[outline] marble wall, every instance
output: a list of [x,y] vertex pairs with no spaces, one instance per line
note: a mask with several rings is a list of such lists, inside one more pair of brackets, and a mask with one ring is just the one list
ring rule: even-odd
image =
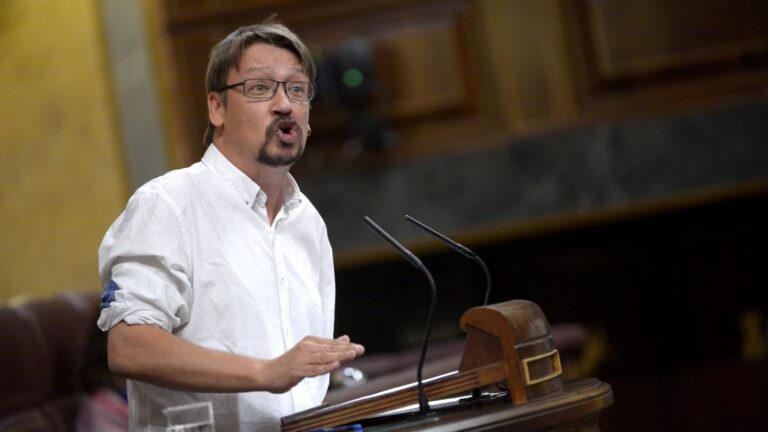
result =
[[302,179],[301,187],[324,215],[335,250],[339,252],[360,250],[381,244],[380,240],[360,219],[366,214],[400,239],[407,241],[423,238],[422,234],[403,220],[403,215],[409,214],[447,233],[503,226],[550,217],[596,211],[661,199],[679,197],[718,187],[768,180],[768,101],[752,101],[747,103],[666,117],[587,127],[512,141],[504,147],[486,151],[428,158],[361,172],[319,176]]

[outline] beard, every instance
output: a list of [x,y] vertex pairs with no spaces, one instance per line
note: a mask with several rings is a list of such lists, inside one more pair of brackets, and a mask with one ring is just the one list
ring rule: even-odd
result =
[[[290,166],[300,159],[304,149],[304,142],[303,131],[297,126],[296,132],[298,136],[295,143],[289,143],[281,141],[277,136],[277,124],[280,119],[272,122],[265,132],[265,139],[257,155],[256,160],[261,163],[273,167],[279,167]],[[278,146],[276,151],[270,151],[270,145]],[[291,150],[289,153],[283,150]],[[295,150],[290,148],[295,146]]]

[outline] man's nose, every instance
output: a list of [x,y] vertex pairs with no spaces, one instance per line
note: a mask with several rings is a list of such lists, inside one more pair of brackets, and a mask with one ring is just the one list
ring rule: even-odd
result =
[[287,95],[286,87],[286,83],[278,83],[278,87],[274,96],[272,99],[273,109],[275,112],[286,113],[290,113],[292,110],[292,105],[290,100]]

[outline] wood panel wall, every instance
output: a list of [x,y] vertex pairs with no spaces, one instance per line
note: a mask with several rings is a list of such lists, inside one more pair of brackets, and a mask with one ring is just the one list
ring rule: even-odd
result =
[[740,98],[753,92],[764,93],[766,67],[768,63],[768,3],[761,0],[682,0],[671,2],[660,0],[578,0],[561,2],[567,17],[570,37],[568,44],[572,57],[573,73],[582,113],[600,118],[622,115],[635,111],[654,113],[665,108],[692,108],[713,100]]
[[[312,114],[312,149],[297,169],[302,172],[317,173],[428,155],[437,152],[469,151],[506,142],[510,138],[584,124],[674,112],[746,98],[765,97],[768,80],[768,4],[761,0],[513,0],[367,0],[281,0],[164,0],[157,29],[169,53],[164,69],[169,76],[173,115],[182,132],[175,141],[178,166],[195,161],[203,151],[201,139],[206,123],[204,76],[210,46],[235,27],[259,21],[273,13],[307,40],[321,63],[351,40],[363,41],[372,57],[370,113],[394,134],[397,144],[385,149],[365,147],[350,131],[358,120],[328,97],[318,99]],[[329,94],[320,82],[320,95]]]

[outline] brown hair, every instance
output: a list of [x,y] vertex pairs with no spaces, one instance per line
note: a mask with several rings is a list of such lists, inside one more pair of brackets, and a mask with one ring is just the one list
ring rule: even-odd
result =
[[[286,49],[293,53],[300,61],[309,80],[314,83],[316,75],[316,67],[308,48],[298,36],[284,25],[276,21],[274,14],[262,23],[239,28],[220,41],[212,48],[206,74],[206,89],[207,93],[213,92],[225,86],[227,77],[230,70],[237,67],[245,50],[255,43],[267,43],[277,47]],[[215,126],[209,122],[202,142],[206,146],[212,142]],[[224,105],[226,106],[226,92],[222,96]]]

